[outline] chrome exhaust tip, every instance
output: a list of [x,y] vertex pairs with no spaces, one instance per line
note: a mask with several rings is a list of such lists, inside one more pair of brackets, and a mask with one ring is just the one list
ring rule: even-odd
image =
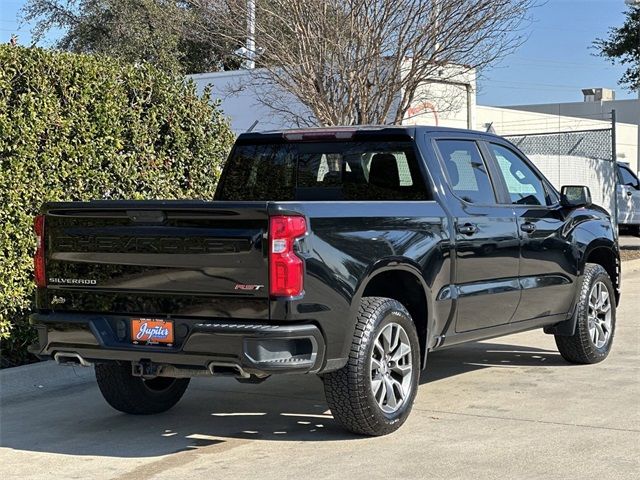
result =
[[67,366],[76,366],[89,367],[93,366],[93,363],[86,361],[82,356],[77,353],[69,352],[58,352],[54,354],[54,359],[58,365]]
[[218,376],[222,375],[238,377],[247,379],[251,377],[239,364],[227,362],[210,362],[208,365],[208,370],[210,371],[211,375]]

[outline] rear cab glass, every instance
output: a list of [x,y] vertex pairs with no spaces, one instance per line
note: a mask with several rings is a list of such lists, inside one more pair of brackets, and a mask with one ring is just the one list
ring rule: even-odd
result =
[[384,142],[351,140],[347,141],[280,142],[236,145],[229,158],[216,195],[216,200],[249,201],[333,200],[349,200],[353,201],[374,200],[396,201],[407,200],[431,200],[432,196],[428,190],[419,165],[419,161],[414,144],[410,141],[388,141]]

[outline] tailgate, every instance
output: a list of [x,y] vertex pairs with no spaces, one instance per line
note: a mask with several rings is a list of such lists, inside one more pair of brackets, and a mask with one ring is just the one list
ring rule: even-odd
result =
[[47,289],[39,295],[39,307],[59,311],[105,312],[126,314],[264,319],[269,318],[268,273],[266,242],[268,219],[266,202],[125,201],[54,204],[45,206],[46,264]]

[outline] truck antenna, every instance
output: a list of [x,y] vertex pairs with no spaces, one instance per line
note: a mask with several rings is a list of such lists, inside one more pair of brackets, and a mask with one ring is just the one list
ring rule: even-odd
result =
[[249,133],[252,132],[255,127],[259,122],[259,120],[255,120],[251,126],[247,129],[245,133]]

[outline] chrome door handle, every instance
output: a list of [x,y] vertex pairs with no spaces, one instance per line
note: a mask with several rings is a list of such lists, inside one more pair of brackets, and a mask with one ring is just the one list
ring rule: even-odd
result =
[[521,225],[520,228],[523,232],[530,233],[531,233],[535,232],[536,228],[536,225],[532,223],[525,223]]
[[467,223],[463,225],[458,225],[457,228],[458,233],[466,235],[472,235],[479,231],[477,225],[471,224],[472,223]]

